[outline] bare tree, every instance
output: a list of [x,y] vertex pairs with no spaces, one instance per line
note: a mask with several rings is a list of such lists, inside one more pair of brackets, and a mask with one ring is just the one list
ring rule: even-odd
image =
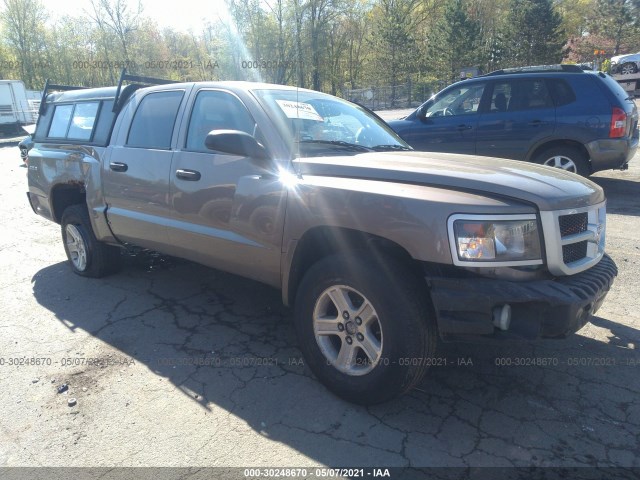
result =
[[4,0],[4,10],[1,15],[4,31],[5,40],[18,62],[20,76],[27,86],[33,88],[42,80],[37,73],[43,69],[36,64],[41,59],[44,43],[43,26],[46,16],[42,3],[38,0]]
[[321,76],[322,72],[321,60],[323,56],[324,49],[321,46],[321,41],[327,37],[328,33],[327,29],[332,18],[336,16],[338,12],[339,5],[332,0],[308,0],[309,30],[311,57],[311,74],[312,88],[316,90],[320,90],[322,86],[322,80]]
[[127,64],[131,62],[130,53],[130,42],[132,42],[132,34],[138,29],[142,12],[142,5],[139,1],[132,11],[129,2],[122,0],[91,0],[92,12],[92,18],[99,28],[105,32],[109,29],[115,36],[122,49],[123,59]]

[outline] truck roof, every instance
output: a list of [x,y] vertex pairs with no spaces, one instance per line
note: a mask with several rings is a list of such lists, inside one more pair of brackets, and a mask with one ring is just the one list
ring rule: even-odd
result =
[[[296,89],[300,91],[309,91],[306,89],[283,85],[258,82],[240,81],[206,81],[202,82],[184,82],[142,87],[139,85],[128,85],[123,88],[121,94],[123,95],[126,89],[132,89],[144,88],[153,89],[159,89],[187,87],[196,84],[209,87],[225,87],[234,90],[279,89],[285,90],[290,89]],[[53,92],[47,95],[47,103],[54,103],[71,102],[81,100],[104,99],[114,99],[117,93],[117,86],[105,87],[91,88]]]
[[48,95],[47,96],[47,103],[58,103],[68,101],[72,101],[94,99],[111,99],[115,97],[117,87],[113,86],[114,87],[107,87],[83,89],[54,92]]

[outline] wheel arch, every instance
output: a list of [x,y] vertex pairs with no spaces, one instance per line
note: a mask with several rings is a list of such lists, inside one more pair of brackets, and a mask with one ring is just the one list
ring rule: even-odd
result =
[[569,147],[578,150],[585,158],[590,170],[592,170],[590,156],[588,151],[584,144],[579,141],[570,139],[553,139],[538,145],[532,150],[527,157],[527,161],[534,161],[537,157],[539,155],[546,150],[549,150],[555,147]]
[[86,205],[86,192],[83,184],[70,183],[68,184],[60,184],[53,187],[50,193],[52,218],[56,223],[60,224],[65,209],[74,204],[82,204]]
[[306,271],[319,260],[333,254],[349,252],[364,254],[371,257],[373,261],[381,262],[385,259],[392,259],[410,269],[418,278],[422,278],[422,271],[419,263],[413,259],[407,250],[395,242],[380,236],[358,230],[341,227],[323,226],[316,226],[306,231],[293,246],[294,250],[289,264],[284,269],[282,292],[284,305],[293,305],[298,287]]

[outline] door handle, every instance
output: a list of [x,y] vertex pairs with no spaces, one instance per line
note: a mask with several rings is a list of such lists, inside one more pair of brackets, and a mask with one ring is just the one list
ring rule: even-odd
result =
[[457,126],[457,130],[461,131],[468,130],[472,128],[472,125],[462,124]]
[[529,126],[537,127],[538,126],[542,126],[547,124],[547,122],[539,120],[534,120],[528,123]]
[[118,162],[110,162],[109,166],[112,171],[117,172],[126,172],[128,169],[128,165],[124,163]]
[[176,177],[183,180],[190,181],[197,181],[201,179],[201,173],[197,171],[193,170],[185,169],[179,169],[177,170],[176,171]]

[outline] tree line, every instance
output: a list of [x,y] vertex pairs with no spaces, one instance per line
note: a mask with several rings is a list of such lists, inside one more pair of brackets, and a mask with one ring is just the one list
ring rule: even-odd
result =
[[53,21],[49,12],[40,0],[3,0],[0,15],[0,73],[3,79],[22,79],[28,88],[41,89],[47,77],[56,83],[87,86],[115,85],[122,66],[136,74],[186,81],[203,80],[253,80],[301,86],[340,95],[348,89],[365,88],[411,83],[434,90],[459,78],[461,68],[475,67],[484,72],[511,66],[594,61],[594,49],[603,57],[640,50],[640,0],[224,0],[229,14],[227,20],[204,21],[199,31],[184,32],[156,24],[135,0],[90,0],[85,11]]

